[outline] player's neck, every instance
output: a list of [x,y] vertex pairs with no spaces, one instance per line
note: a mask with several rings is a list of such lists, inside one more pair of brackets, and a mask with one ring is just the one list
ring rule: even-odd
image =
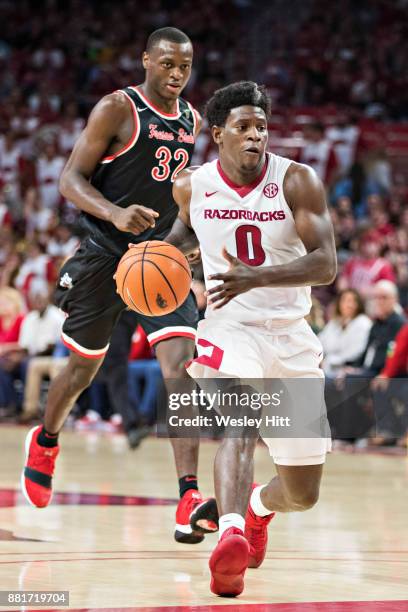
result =
[[158,95],[150,88],[145,81],[139,88],[148,100],[156,107],[160,110],[166,113],[171,114],[175,113],[177,109],[177,100],[168,100]]
[[219,160],[220,165],[223,172],[229,180],[237,186],[243,186],[248,185],[256,181],[264,171],[266,163],[266,154],[261,158],[258,165],[252,170],[246,171],[236,167],[231,160],[220,155]]

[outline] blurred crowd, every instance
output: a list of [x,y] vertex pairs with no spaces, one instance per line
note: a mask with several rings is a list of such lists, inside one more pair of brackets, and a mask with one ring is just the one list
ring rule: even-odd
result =
[[[198,109],[216,88],[236,79],[253,78],[266,83],[274,102],[270,128],[270,150],[312,166],[325,183],[338,251],[339,275],[333,286],[314,288],[310,325],[319,333],[325,350],[323,366],[327,375],[332,424],[338,440],[361,440],[373,425],[368,415],[388,413],[376,443],[403,443],[406,426],[407,329],[405,319],[408,309],[408,183],[404,168],[408,155],[407,86],[403,63],[407,56],[406,20],[400,18],[407,2],[365,1],[349,10],[350,0],[341,0],[329,9],[319,0],[295,1],[289,6],[279,0],[261,8],[252,0],[209,1],[192,5],[185,1],[152,0],[148,12],[135,2],[54,2],[1,2],[0,9],[0,417],[28,420],[39,415],[48,381],[66,363],[67,353],[59,340],[62,316],[52,304],[53,288],[61,263],[75,252],[80,240],[76,208],[58,193],[59,175],[93,104],[108,91],[144,80],[140,59],[148,33],[161,25],[175,24],[189,34],[194,42],[194,66],[192,78],[185,95]],[[141,329],[137,328],[130,358],[132,378],[128,404],[139,415],[132,428],[150,427],[154,419],[154,398],[151,391],[157,375],[156,363]],[[116,417],[115,397],[109,390],[109,377],[102,373],[96,387],[79,401],[77,427],[102,427],[116,432],[122,417]],[[216,152],[206,124],[197,141],[194,164],[211,160]],[[361,432],[347,432],[340,421],[359,404]],[[205,301],[199,267],[193,286],[203,315]]]

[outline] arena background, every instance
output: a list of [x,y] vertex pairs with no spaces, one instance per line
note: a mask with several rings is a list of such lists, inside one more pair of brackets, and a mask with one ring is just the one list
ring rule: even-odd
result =
[[[315,331],[320,333],[335,316],[335,303],[340,291],[351,287],[360,293],[367,314],[375,321],[374,286],[380,279],[395,283],[399,294],[394,309],[401,317],[408,313],[408,41],[407,0],[341,0],[331,3],[320,0],[219,0],[191,1],[163,0],[110,2],[101,0],[0,1],[0,334],[5,332],[1,320],[14,312],[17,325],[51,296],[61,263],[75,252],[81,236],[77,223],[78,210],[60,195],[58,188],[59,175],[93,105],[107,92],[144,81],[141,57],[149,32],[167,25],[178,27],[191,37],[194,47],[193,75],[183,94],[199,111],[214,90],[236,80],[249,79],[266,85],[273,101],[269,145],[271,151],[312,165],[325,183],[337,244],[339,274],[332,286],[313,289],[313,308],[309,321]],[[58,329],[52,329],[46,344],[28,341],[15,363],[8,361],[5,336],[0,335],[0,437],[21,439],[27,424],[39,422],[49,379],[65,363],[66,353],[60,343]],[[103,379],[81,397],[66,427],[121,437],[121,418],[112,407]],[[129,362],[132,399],[136,412],[144,399],[140,416],[141,438],[154,431],[154,397],[143,397],[146,376],[157,376],[157,366],[142,331],[137,329]],[[398,429],[366,433],[351,443],[338,440],[338,452],[374,451],[402,458],[406,450],[406,394],[402,398],[396,394]],[[38,388],[25,390],[26,363],[44,351],[51,343],[53,360]],[[206,122],[196,144],[193,165],[213,159],[216,154]],[[387,378],[405,378],[407,373],[407,333],[398,343],[400,361],[388,371]],[[0,507],[22,503],[13,478],[6,476]],[[372,376],[381,378],[395,352],[396,338],[394,333],[380,368]],[[194,289],[202,311],[205,304],[200,266],[195,269]],[[371,386],[371,394],[386,392],[382,384]],[[372,411],[372,396],[361,410]],[[133,364],[143,359],[142,371]],[[375,473],[368,469],[368,481]]]

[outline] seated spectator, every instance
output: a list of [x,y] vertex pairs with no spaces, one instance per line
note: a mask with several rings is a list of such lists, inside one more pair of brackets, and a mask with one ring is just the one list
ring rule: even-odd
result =
[[41,279],[36,279],[31,283],[29,298],[33,309],[24,319],[21,325],[18,344],[13,352],[7,355],[7,359],[2,361],[0,368],[0,385],[3,401],[6,401],[5,408],[18,410],[20,402],[15,390],[14,381],[18,380],[25,381],[31,357],[51,354],[61,333],[64,316],[58,308],[49,303],[48,285]]
[[9,371],[14,369],[15,361],[20,352],[20,347],[18,341],[25,310],[23,298],[18,291],[10,287],[4,287],[0,289],[0,410],[6,414],[12,407],[12,393],[10,393],[10,384]]
[[358,252],[345,263],[337,282],[337,286],[340,291],[349,288],[358,290],[363,298],[369,297],[374,285],[381,280],[387,280],[395,283],[395,273],[392,266],[387,260],[380,256],[381,243],[377,234],[373,230],[368,230],[363,233],[358,241]]
[[347,366],[338,372],[338,380],[344,383],[338,385],[337,397],[334,389],[330,389],[330,397],[327,397],[330,423],[337,437],[343,439],[350,439],[365,438],[373,423],[372,416],[366,410],[367,400],[370,396],[369,389],[371,379],[379,374],[385,365],[387,354],[392,348],[396,336],[405,321],[400,313],[401,309],[398,302],[398,292],[395,284],[385,280],[377,283],[374,288],[373,299],[374,305],[373,309],[374,321],[369,334],[366,346],[361,356],[354,362],[353,366]]
[[397,442],[401,446],[407,446],[408,408],[408,324],[405,324],[398,333],[395,339],[395,345],[386,360],[385,366],[377,376],[371,381],[371,388],[373,392],[374,408],[376,417],[377,431],[376,437],[373,441],[374,445],[380,446],[393,444]]
[[39,415],[41,392],[41,385],[45,379],[51,380],[56,377],[67,364],[69,351],[62,343],[61,341],[57,341],[54,349],[51,355],[33,356],[29,361],[26,373],[22,412],[19,422],[26,422],[38,417]]
[[351,364],[361,357],[366,347],[369,333],[372,326],[371,320],[366,316],[363,302],[358,292],[352,289],[346,289],[340,293],[336,300],[334,316],[326,325],[319,335],[323,348],[324,358],[322,366],[327,376],[335,376],[340,368]]

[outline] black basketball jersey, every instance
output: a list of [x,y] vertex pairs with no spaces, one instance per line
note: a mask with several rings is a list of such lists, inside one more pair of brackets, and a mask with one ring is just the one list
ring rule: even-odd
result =
[[197,115],[192,106],[180,97],[177,101],[175,114],[165,113],[154,106],[144,95],[139,88],[131,86],[121,90],[131,104],[134,122],[134,130],[130,140],[124,147],[114,154],[103,158],[91,178],[91,184],[102,193],[106,199],[123,208],[133,204],[144,205],[160,213],[156,221],[156,226],[138,235],[119,231],[113,224],[102,220],[88,213],[81,213],[81,223],[93,242],[120,257],[126,250],[129,242],[135,243],[153,239],[162,240],[173,225],[179,211],[172,197],[172,186],[177,173],[190,164],[194,148]]

